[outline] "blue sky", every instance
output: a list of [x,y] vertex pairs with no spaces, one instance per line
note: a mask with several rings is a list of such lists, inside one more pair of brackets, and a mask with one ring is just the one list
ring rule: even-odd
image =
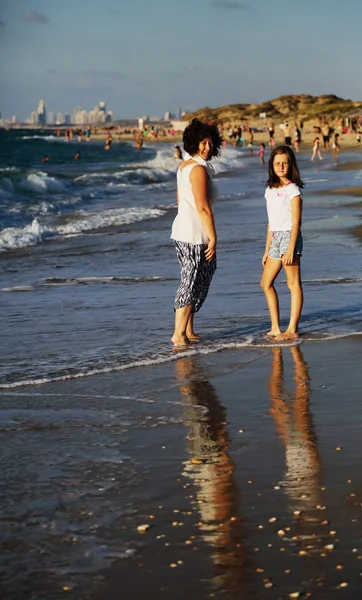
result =
[[3,117],[8,118],[14,113],[21,119],[28,117],[40,98],[44,99],[48,109],[70,113],[77,104],[88,110],[103,99],[118,119],[146,114],[162,116],[166,110],[176,111],[179,106],[190,109],[240,102],[260,102],[284,94],[310,93],[314,95],[330,93],[355,100],[362,100],[361,47],[362,0],[205,0],[63,0],[0,0],[0,108]]

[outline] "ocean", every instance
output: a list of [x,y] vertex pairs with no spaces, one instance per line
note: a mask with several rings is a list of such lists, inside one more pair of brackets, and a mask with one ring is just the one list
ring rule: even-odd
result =
[[[176,213],[176,168],[172,143],[149,143],[139,152],[128,142],[114,142],[108,153],[100,140],[76,144],[43,132],[0,131],[0,303],[1,327],[0,382],[0,419],[2,468],[1,495],[2,562],[3,597],[12,599],[93,598],[94,588],[105,579],[104,571],[116,561],[127,561],[147,550],[147,543],[138,539],[137,526],[161,510],[171,524],[189,504],[182,489],[200,485],[211,474],[195,473],[194,455],[210,456],[211,463],[222,456],[221,469],[230,469],[229,443],[236,471],[245,446],[236,440],[246,423],[257,435],[246,437],[245,450],[251,465],[261,447],[265,457],[278,457],[270,470],[275,484],[283,478],[283,450],[274,440],[273,426],[264,417],[268,410],[267,384],[263,381],[271,351],[259,335],[269,328],[269,317],[260,282],[267,221],[264,193],[267,168],[244,149],[227,146],[215,162],[215,181],[220,194],[214,210],[218,237],[218,266],[207,300],[195,320],[195,328],[204,340],[176,353],[170,343],[173,327],[173,300],[179,281],[179,268],[169,231]],[[355,231],[361,220],[361,202],[349,194],[328,194],[334,189],[362,185],[362,170],[340,170],[328,155],[323,162],[311,163],[309,154],[301,154],[297,159],[305,185],[303,219],[304,252],[302,262],[305,303],[300,327],[307,358],[315,344],[321,360],[331,352],[333,340],[358,340],[362,330],[362,303],[361,238]],[[311,362],[313,394],[325,393],[327,377],[324,362]],[[229,541],[211,527],[200,534],[206,549],[219,548],[222,556]],[[283,274],[277,282],[283,326],[289,321],[289,297]],[[341,373],[334,371],[333,390],[343,373],[352,373],[352,363],[341,353]],[[299,462],[292,470],[293,452],[288,449],[289,472],[298,480]],[[355,153],[341,152],[340,165],[361,157]],[[326,426],[322,404],[316,408],[320,430]],[[287,354],[285,362],[303,364],[303,358]],[[201,513],[203,521],[214,519],[205,508]],[[226,514],[234,514],[237,492]],[[201,559],[202,583],[209,576]],[[225,484],[230,495],[240,483]],[[168,527],[179,539],[182,528]],[[356,402],[358,388],[345,401]],[[341,418],[336,403],[331,418]],[[226,434],[226,410],[231,423]],[[219,376],[220,386],[208,382]],[[73,160],[78,148],[82,159]],[[251,496],[244,508],[253,507]],[[347,444],[349,421],[344,431]],[[47,154],[50,162],[40,161]]]

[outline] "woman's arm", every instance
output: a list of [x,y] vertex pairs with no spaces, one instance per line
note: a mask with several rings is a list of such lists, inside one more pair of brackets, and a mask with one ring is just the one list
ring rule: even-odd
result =
[[197,165],[192,170],[190,174],[190,180],[197,210],[202,224],[206,231],[209,240],[208,247],[205,252],[205,256],[207,260],[211,260],[216,252],[216,248],[217,238],[213,215],[208,198],[208,187],[207,174],[205,169],[202,165]]
[[283,255],[282,260],[282,264],[289,265],[293,264],[295,247],[297,242],[298,236],[300,232],[301,227],[302,213],[302,199],[300,195],[294,197],[291,201],[292,217],[292,226],[290,240],[287,252]]

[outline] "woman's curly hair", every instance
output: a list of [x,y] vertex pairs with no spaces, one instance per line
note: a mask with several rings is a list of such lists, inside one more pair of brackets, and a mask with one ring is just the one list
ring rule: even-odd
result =
[[219,157],[221,145],[223,140],[216,125],[206,123],[194,118],[190,124],[185,129],[183,135],[183,141],[184,149],[189,155],[193,156],[197,154],[200,142],[207,138],[212,138],[213,147],[212,151],[208,159],[209,160],[213,157]]

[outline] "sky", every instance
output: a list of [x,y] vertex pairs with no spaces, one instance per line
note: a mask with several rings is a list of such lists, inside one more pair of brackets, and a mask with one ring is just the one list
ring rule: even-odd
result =
[[206,106],[214,107],[232,103],[259,103],[284,94],[331,94],[362,101],[361,59],[362,55],[362,0],[191,0],[0,0],[0,109],[3,118],[9,118],[15,113],[19,121],[27,118],[37,107],[39,99],[44,99],[48,110],[65,113],[72,112],[75,104],[89,110],[103,99],[116,118],[133,118],[144,115],[163,116],[165,111],[194,110]]

